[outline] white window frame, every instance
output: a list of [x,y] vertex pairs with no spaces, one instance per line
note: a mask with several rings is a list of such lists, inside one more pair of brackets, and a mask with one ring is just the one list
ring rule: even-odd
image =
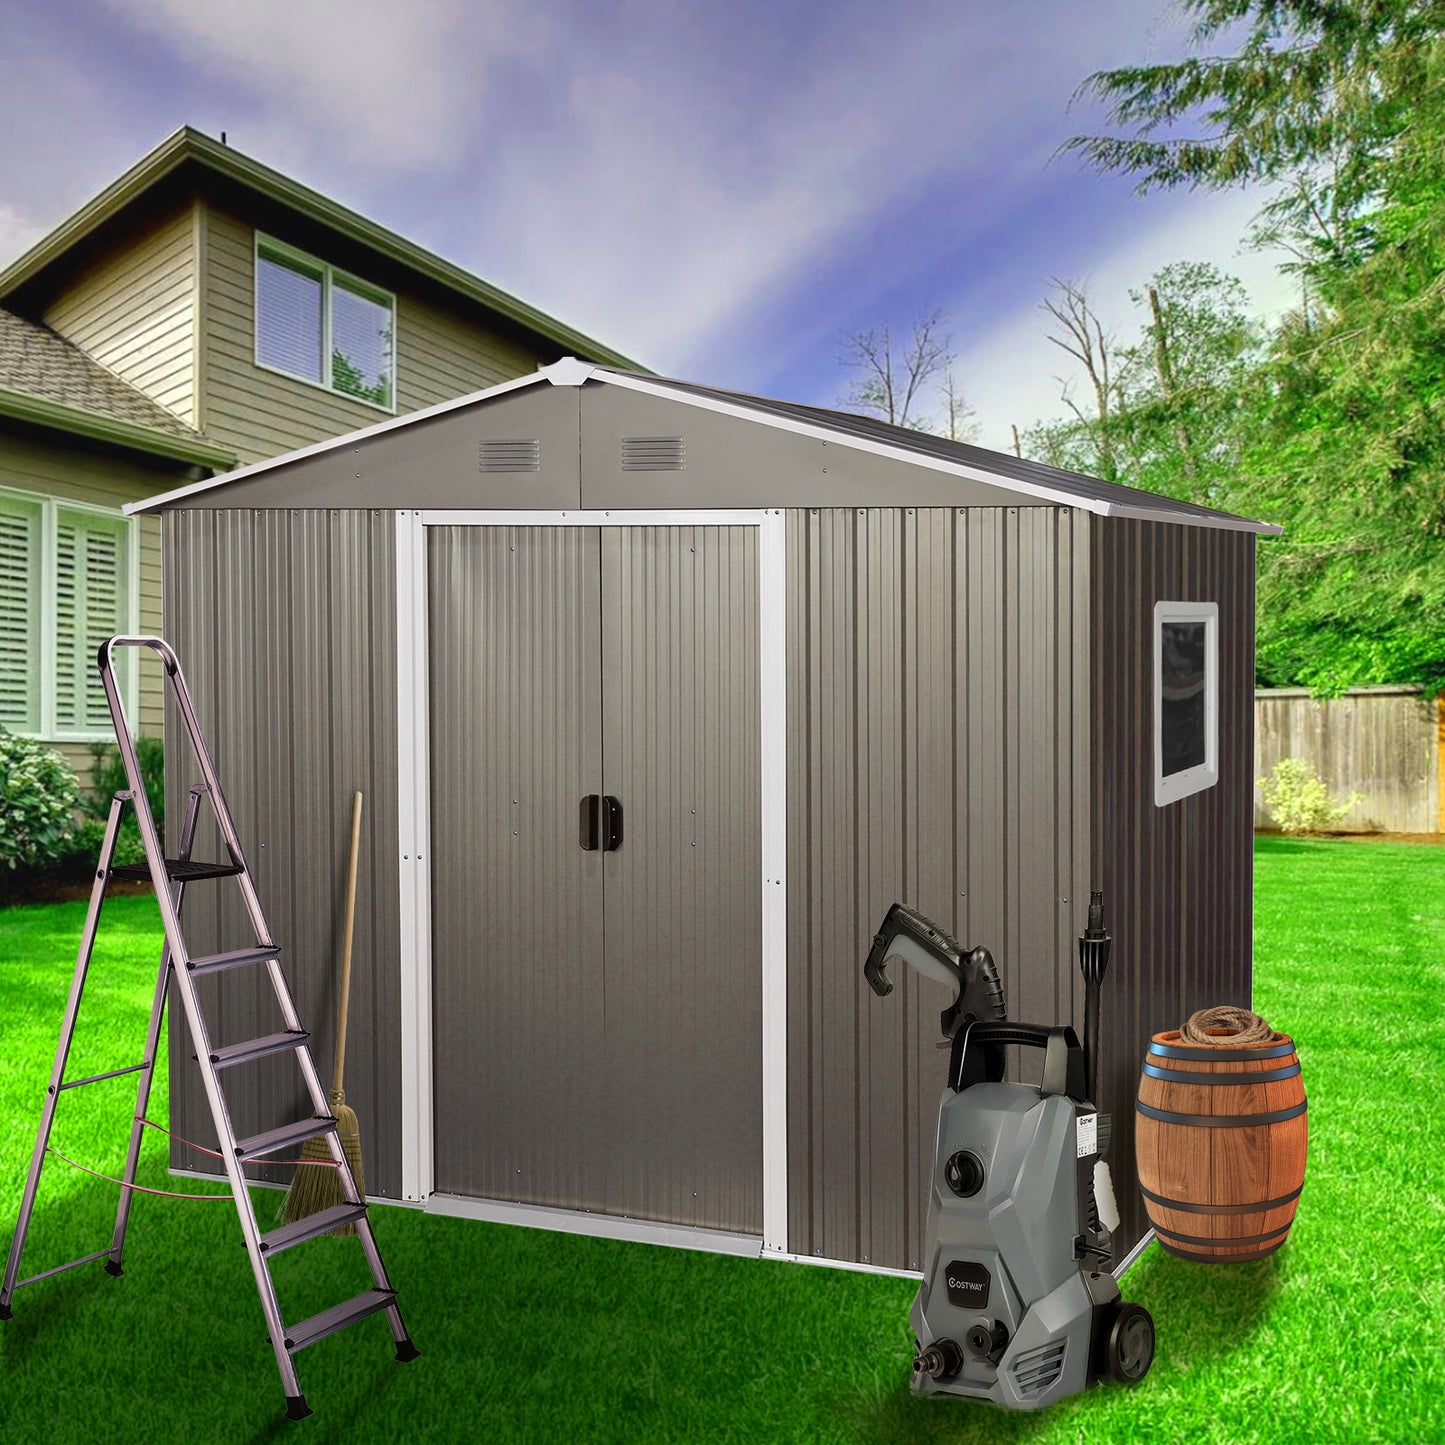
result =
[[[1210,602],[1161,600],[1155,603],[1153,622],[1153,747],[1155,804],[1163,807],[1215,785],[1219,777],[1218,758],[1219,672],[1218,651],[1218,604]],[[1202,623],[1205,628],[1205,758],[1202,764],[1166,776],[1163,771],[1163,662],[1162,631],[1165,622]]]
[[[124,603],[127,614],[120,620],[120,633],[133,633],[139,630],[139,528],[137,522],[118,509],[56,496],[0,486],[0,494],[41,509],[39,707],[38,730],[10,728],[15,734],[46,742],[79,743],[114,740],[110,729],[91,730],[63,729],[56,724],[57,569],[59,513],[66,512],[97,515],[119,524],[123,535],[126,578]],[[133,665],[126,668],[122,680],[123,701],[129,717],[137,718],[137,670]]]
[[[393,415],[397,412],[397,307],[395,294],[317,257],[258,231],[254,233],[253,256],[253,361],[256,367],[326,392],[331,395]],[[322,285],[321,324],[321,348],[323,377],[321,381],[260,360],[260,264],[263,254],[282,264],[290,263],[305,271],[319,273]],[[390,406],[336,388],[331,379],[332,333],[332,290],[337,281],[364,297],[389,307],[391,312],[389,369],[390,383]]]

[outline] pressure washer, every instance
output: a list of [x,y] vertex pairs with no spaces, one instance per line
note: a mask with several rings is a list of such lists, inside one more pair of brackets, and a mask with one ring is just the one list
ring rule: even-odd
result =
[[[941,1102],[926,1229],[923,1280],[910,1314],[916,1343],[911,1388],[917,1394],[945,1393],[987,1399],[1014,1409],[1040,1409],[1103,1378],[1134,1385],[1147,1374],[1154,1352],[1153,1320],[1141,1304],[1124,1302],[1109,1267],[1118,1215],[1104,1157],[1109,1143],[1110,1116],[1096,1109],[1099,994],[1113,941],[1104,930],[1102,892],[1094,891],[1078,948],[1086,987],[1084,1046],[1072,1027],[1008,1022],[1000,973],[987,947],[964,948],[939,925],[900,903],[889,908],[863,969],[868,983],[880,997],[893,991],[884,966],[899,959],[950,990],[952,999],[939,1018],[950,1067]],[[1007,1047],[1015,1045],[1044,1050],[1039,1085],[1004,1082]]]

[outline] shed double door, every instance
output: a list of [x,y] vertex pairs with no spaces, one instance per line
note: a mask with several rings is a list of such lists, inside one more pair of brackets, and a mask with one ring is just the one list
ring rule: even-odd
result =
[[[442,1192],[759,1234],[762,1226],[759,615],[757,528],[746,526],[526,526],[428,527],[432,817],[435,1188]],[[593,848],[584,800],[594,795],[620,805],[620,842],[608,849],[606,804]]]

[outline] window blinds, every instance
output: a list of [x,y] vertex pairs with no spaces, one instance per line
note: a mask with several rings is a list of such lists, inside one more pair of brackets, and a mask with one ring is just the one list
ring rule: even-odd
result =
[[324,381],[322,366],[323,306],[323,276],[310,273],[294,265],[260,253],[257,258],[257,308],[256,341],[258,362],[319,383]]

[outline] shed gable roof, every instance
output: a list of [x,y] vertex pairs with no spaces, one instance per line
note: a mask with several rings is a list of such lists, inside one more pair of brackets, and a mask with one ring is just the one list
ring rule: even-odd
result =
[[1018,495],[1021,501],[1082,507],[1099,514],[1275,534],[1279,527],[984,449],[917,432],[853,414],[749,395],[585,362],[569,357],[528,376],[272,459],[127,506],[127,511],[157,511],[194,495],[357,442],[528,387],[547,385],[566,387],[600,383],[648,393],[879,455],[907,465],[989,484]]

